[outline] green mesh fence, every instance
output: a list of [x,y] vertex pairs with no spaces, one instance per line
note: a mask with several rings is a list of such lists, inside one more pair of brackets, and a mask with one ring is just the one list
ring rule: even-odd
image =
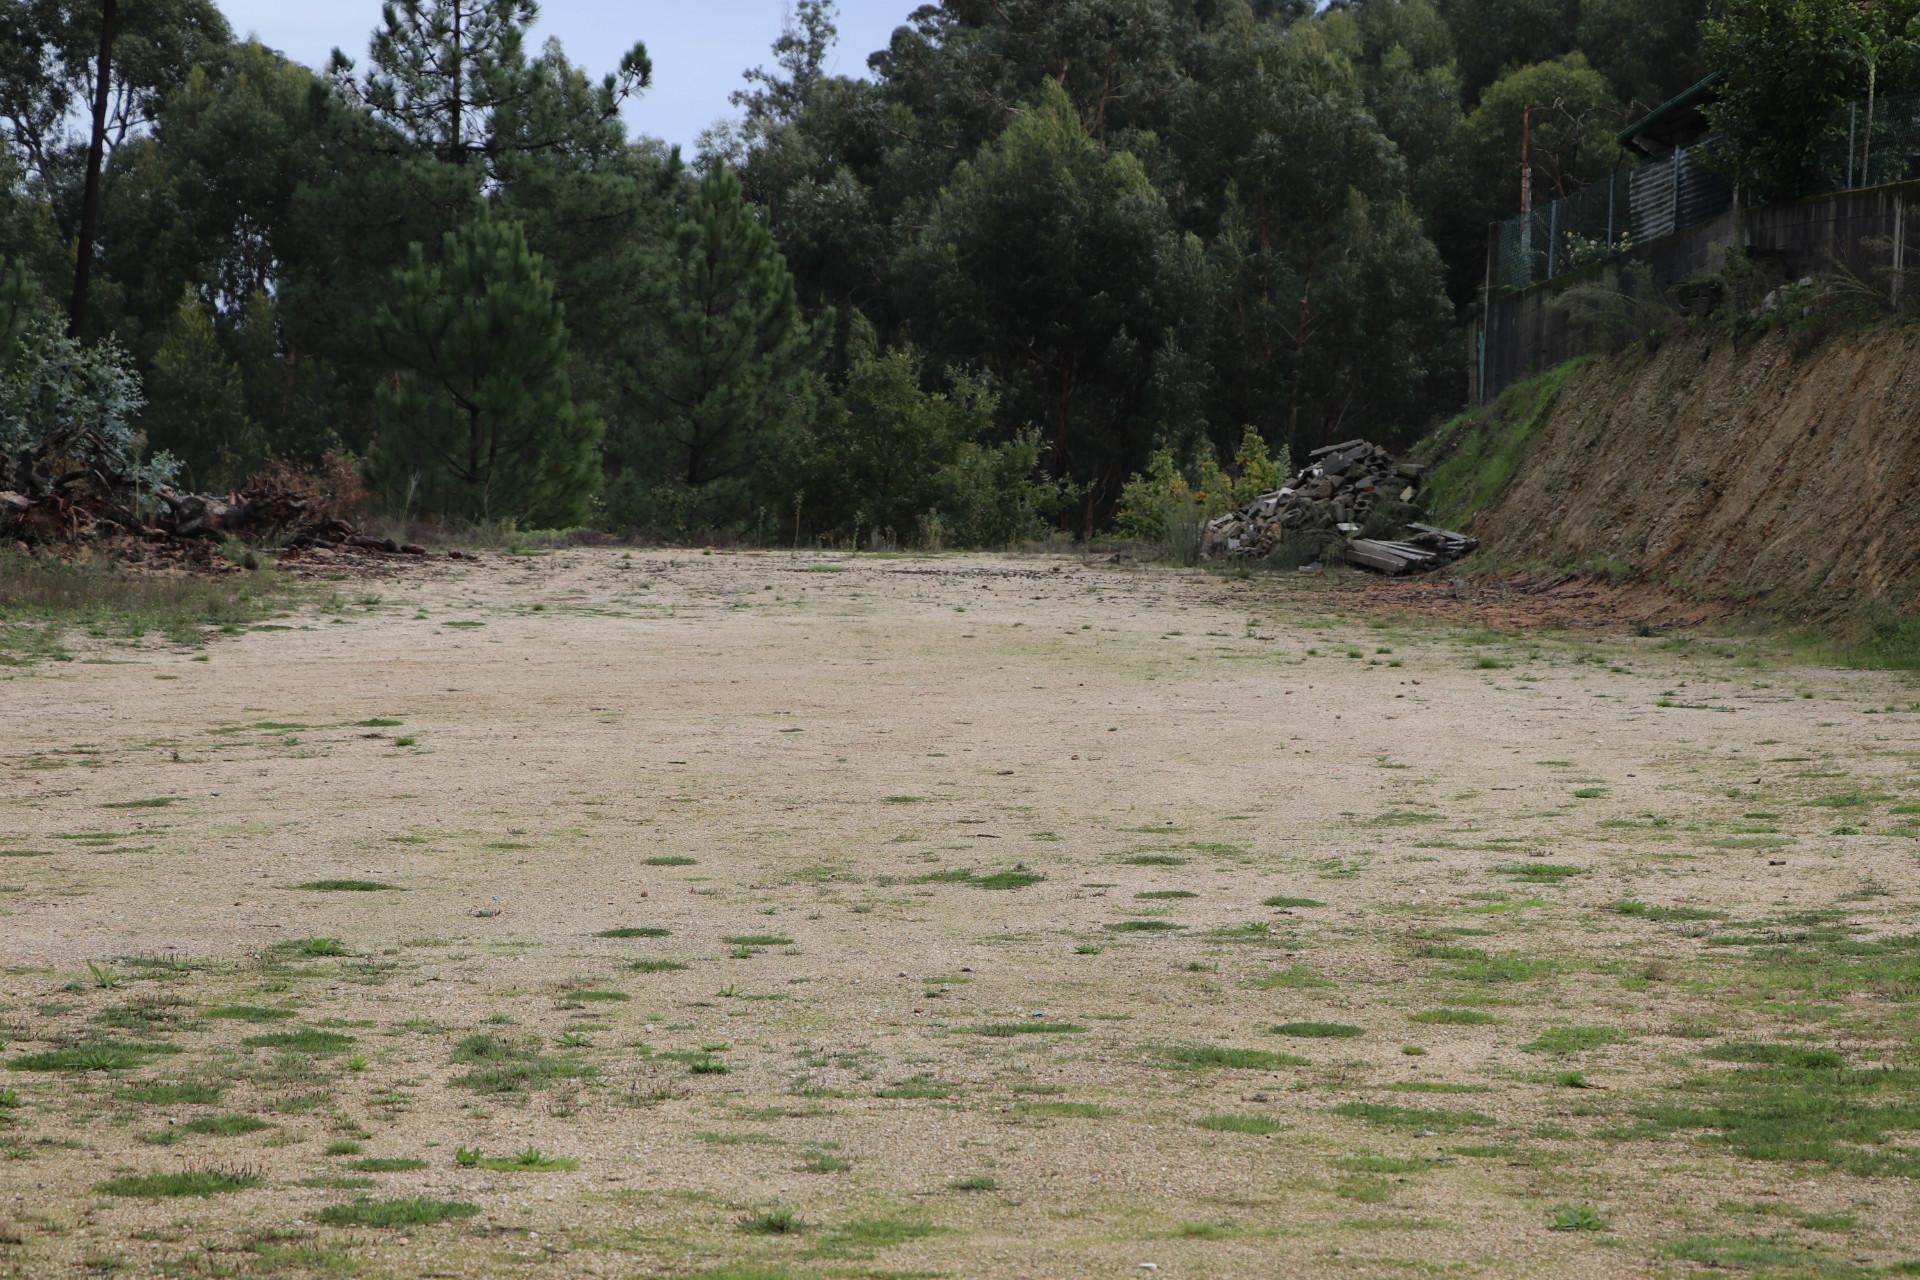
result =
[[1821,174],[1826,190],[1847,190],[1920,179],[1920,96],[1881,98],[1870,105],[1862,100],[1832,114],[1817,144]]
[[1670,157],[1619,170],[1573,194],[1495,226],[1490,284],[1497,290],[1523,290],[1719,215],[1732,206],[1731,184],[1706,163],[1707,148],[1679,149]]

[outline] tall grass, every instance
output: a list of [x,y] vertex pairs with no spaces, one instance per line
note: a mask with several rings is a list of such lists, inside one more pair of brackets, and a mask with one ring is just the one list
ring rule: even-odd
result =
[[1569,380],[1588,361],[1583,356],[1508,388],[1488,407],[1460,415],[1416,448],[1413,457],[1429,466],[1430,504],[1435,522],[1453,528],[1465,528],[1473,517],[1493,506],[1503,494]]
[[286,584],[271,572],[215,575],[133,572],[97,555],[70,561],[12,550],[0,550],[0,652],[55,653],[66,630],[76,629],[101,637],[133,639],[155,632],[181,644],[195,642],[207,626],[239,625],[266,616],[286,593]]

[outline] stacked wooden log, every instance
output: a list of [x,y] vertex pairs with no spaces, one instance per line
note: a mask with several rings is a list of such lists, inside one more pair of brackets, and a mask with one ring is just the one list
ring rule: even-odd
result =
[[1427,525],[1406,523],[1398,540],[1366,539],[1359,535],[1386,503],[1413,511],[1424,469],[1419,464],[1400,462],[1386,450],[1364,440],[1352,440],[1313,451],[1308,466],[1282,488],[1260,496],[1243,509],[1220,517],[1207,524],[1202,548],[1209,557],[1265,558],[1290,537],[1319,534],[1343,543],[1349,563],[1391,574],[1438,568],[1476,549],[1476,539]]

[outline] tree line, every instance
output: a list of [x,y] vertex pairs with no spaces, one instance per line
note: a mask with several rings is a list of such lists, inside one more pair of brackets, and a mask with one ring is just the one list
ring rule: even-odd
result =
[[1234,457],[1252,437],[1279,453],[1362,434],[1400,445],[1462,398],[1465,316],[1483,276],[1486,224],[1517,207],[1521,120],[1531,106],[1537,195],[1565,194],[1614,167],[1621,124],[1697,80],[1708,57],[1764,56],[1765,30],[1832,1],[1653,0],[940,0],[909,13],[859,77],[827,73],[837,34],[832,0],[799,0],[767,66],[745,73],[735,121],[707,131],[690,157],[625,125],[653,76],[643,43],[596,79],[555,43],[529,47],[534,0],[395,0],[371,12],[367,48],[312,70],[234,35],[212,0],[16,0],[0,17],[0,333],[16,373],[66,335],[106,348],[140,380],[146,447],[199,489],[238,485],[270,460],[352,459],[386,509],[411,516],[792,539],[1006,542],[1043,526],[1097,530],[1158,450],[1191,469]]

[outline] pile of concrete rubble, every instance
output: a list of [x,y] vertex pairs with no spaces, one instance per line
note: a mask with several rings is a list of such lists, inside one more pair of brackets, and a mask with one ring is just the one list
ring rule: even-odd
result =
[[1338,543],[1347,562],[1389,574],[1430,570],[1455,561],[1478,547],[1477,539],[1410,520],[1396,526],[1396,539],[1360,537],[1384,503],[1417,514],[1416,501],[1424,471],[1420,464],[1399,462],[1388,451],[1361,439],[1314,450],[1308,466],[1281,489],[1260,496],[1245,508],[1213,520],[1206,527],[1203,544],[1207,557],[1266,558],[1281,542],[1300,535],[1323,535],[1329,544]]

